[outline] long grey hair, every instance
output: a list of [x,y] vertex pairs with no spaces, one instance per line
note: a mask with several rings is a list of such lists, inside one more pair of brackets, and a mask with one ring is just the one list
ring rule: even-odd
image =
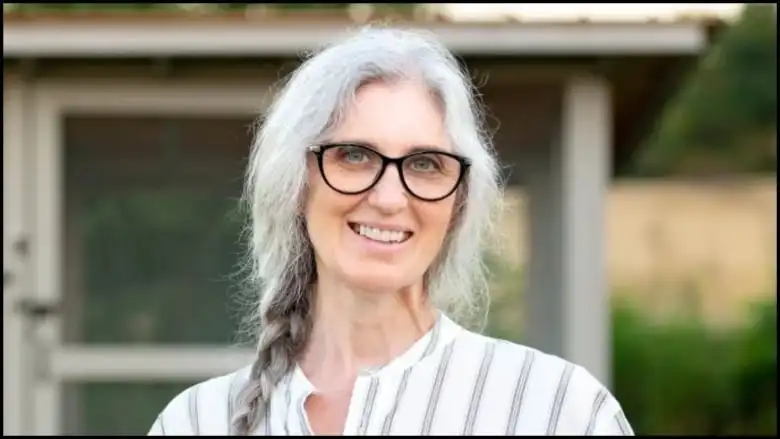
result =
[[440,103],[449,137],[455,151],[468,157],[472,163],[464,185],[460,190],[451,229],[439,255],[427,272],[428,297],[436,307],[464,324],[484,317],[487,304],[487,274],[482,255],[501,196],[498,167],[472,83],[453,55],[433,37],[421,32],[383,28],[368,27],[310,57],[292,74],[271,105],[253,143],[248,168],[245,201],[251,212],[250,278],[254,299],[247,324],[256,332],[257,355],[247,384],[239,396],[232,424],[233,434],[244,435],[251,433],[264,418],[274,388],[294,367],[310,333],[312,302],[310,288],[316,277],[312,244],[308,238],[301,212],[307,182],[306,147],[320,139],[336,126],[359,88],[367,82],[406,79],[422,80]]

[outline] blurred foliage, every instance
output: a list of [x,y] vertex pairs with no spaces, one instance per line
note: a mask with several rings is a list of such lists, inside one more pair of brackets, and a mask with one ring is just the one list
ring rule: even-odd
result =
[[742,325],[737,327],[715,328],[690,315],[662,322],[653,321],[637,307],[617,302],[613,310],[613,329],[614,383],[615,393],[638,434],[659,435],[673,434],[688,435],[764,435],[777,433],[777,370],[776,299],[758,305],[755,314],[745,318]]
[[99,11],[104,12],[168,10],[174,10],[181,9],[181,5],[176,3],[131,3],[133,2],[119,3],[100,2],[92,3],[66,3],[14,3],[4,4],[4,7],[15,11],[26,12],[86,12]]
[[[241,2],[221,3],[112,3],[95,2],[97,3],[13,3],[6,6],[16,11],[29,12],[104,12],[182,10],[238,11],[244,11],[251,7],[266,7],[280,11],[329,10],[347,10],[351,4],[333,3],[318,3],[314,4],[294,3],[245,3]],[[410,11],[415,7],[416,3],[394,3],[386,4],[381,3],[377,4],[369,4],[378,10],[402,12],[403,11]]]
[[[777,435],[777,313],[775,298],[756,305],[740,326],[718,327],[709,325],[693,313],[662,319],[651,315],[626,299],[613,300],[612,316],[613,389],[637,435]],[[517,291],[493,302],[488,333],[493,336],[522,342],[520,314],[522,296]]]
[[[636,433],[642,435],[777,435],[777,310],[776,295],[764,295],[765,301],[747,305],[744,316],[733,325],[715,324],[706,321],[700,310],[700,303],[685,303],[664,315],[649,312],[634,299],[637,295],[623,291],[612,295],[612,327],[613,389]],[[522,320],[524,280],[521,270],[501,262],[500,258],[491,255],[487,260],[494,274],[488,333],[492,336],[522,343]]]
[[646,175],[660,175],[679,174],[710,176],[738,172],[775,172],[777,167],[776,141],[777,99],[777,31],[776,4],[747,4],[740,19],[723,33],[699,64],[679,93],[667,106],[655,131],[640,151],[633,164],[635,173]]
[[490,295],[490,311],[485,332],[490,334],[494,337],[510,340],[518,340],[518,323],[521,318],[522,302],[522,292],[525,288],[522,269],[506,262],[504,258],[492,252],[485,255],[485,261],[491,272]]

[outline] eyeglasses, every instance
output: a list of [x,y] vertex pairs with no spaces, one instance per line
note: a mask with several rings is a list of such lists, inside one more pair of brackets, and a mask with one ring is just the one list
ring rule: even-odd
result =
[[457,189],[470,165],[468,159],[454,154],[438,151],[424,151],[411,153],[397,158],[390,158],[366,146],[358,144],[332,143],[333,144],[314,145],[307,148],[316,156],[320,172],[327,185],[337,192],[348,195],[356,195],[370,190],[378,183],[388,166],[392,163],[397,167],[402,185],[413,196],[424,201],[438,201],[448,197]]

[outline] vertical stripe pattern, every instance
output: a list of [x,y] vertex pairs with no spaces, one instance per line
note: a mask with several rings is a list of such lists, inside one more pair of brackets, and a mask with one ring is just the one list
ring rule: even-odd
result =
[[520,412],[525,394],[529,376],[535,359],[535,351],[529,350],[525,355],[520,373],[514,390],[510,412],[505,432],[506,435],[514,435],[517,428]]
[[233,419],[235,414],[235,406],[240,394],[239,390],[240,386],[239,374],[235,374],[231,379],[228,391],[228,400],[227,421],[228,431],[232,432]]
[[369,421],[373,410],[379,387],[379,379],[376,377],[372,377],[368,389],[358,430],[358,435],[365,435],[367,430]]
[[272,398],[268,400],[265,409],[264,426],[265,436],[271,436],[272,434],[271,428],[272,424]]
[[[416,435],[494,436],[499,435],[634,435],[619,404],[607,389],[585,370],[560,358],[534,349],[468,332],[444,317],[435,324],[429,335],[388,365],[359,376],[345,415],[343,434],[356,436],[409,434]],[[149,435],[171,435],[190,434],[231,435],[233,419],[238,412],[250,374],[247,366],[239,372],[205,381],[177,395],[163,410],[152,425]],[[314,435],[304,404],[313,390],[313,385],[297,367],[285,376],[274,388],[254,435]]]
[[306,417],[304,405],[305,401],[305,398],[299,402],[297,412],[300,424],[301,432],[302,435],[307,435],[307,436],[312,434],[309,427]]
[[[383,424],[381,435],[386,436],[392,431],[392,426],[402,397],[406,389],[412,372],[412,368],[409,368],[404,371],[394,400],[389,413],[388,413]],[[441,318],[439,320],[432,330],[431,337],[423,354],[421,359],[428,357],[433,351],[438,344],[441,327]]]
[[444,353],[436,373],[427,406],[421,430],[420,435],[429,435],[431,430],[435,414],[438,407],[439,399],[441,393],[442,387],[450,362],[455,343],[451,342],[445,349]]
[[164,413],[162,413],[158,416],[158,420],[160,428],[161,435],[165,436],[166,434],[164,426]]
[[398,410],[399,404],[408,384],[411,373],[411,368],[404,371],[393,403],[390,410],[383,424],[381,435],[384,436],[388,435],[392,430],[392,425]]
[[[290,374],[288,379],[284,380],[286,384],[285,399],[285,406],[289,409],[292,404],[292,389],[290,385],[292,378],[292,374]],[[289,423],[289,419],[284,422],[284,427],[285,435],[290,435],[290,431],[288,421]]]
[[468,413],[466,419],[463,432],[464,436],[473,434],[474,426],[481,402],[485,384],[495,351],[495,343],[489,343],[486,347],[477,378],[472,393],[470,400]]
[[553,405],[551,411],[547,431],[547,435],[554,435],[557,429],[563,402],[566,395],[574,367],[571,363],[567,363],[561,376]]
[[593,406],[588,424],[585,431],[584,435],[588,436],[593,434],[598,416],[605,403],[608,392],[604,389],[601,389],[597,394],[594,400]]
[[199,421],[198,406],[198,394],[200,387],[196,385],[190,389],[188,401],[189,401],[189,415],[192,428],[194,435],[200,435]]
[[622,410],[616,414],[614,418],[617,425],[622,435],[629,436],[633,436],[633,430],[629,424]]

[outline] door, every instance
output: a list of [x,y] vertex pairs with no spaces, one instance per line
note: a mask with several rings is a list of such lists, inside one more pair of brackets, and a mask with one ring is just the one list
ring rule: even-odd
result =
[[59,389],[59,430],[65,434],[144,434],[166,403],[182,390],[196,382],[237,369],[251,360],[251,355],[237,347],[236,326],[240,311],[235,304],[243,246],[239,239],[243,221],[236,211],[248,149],[251,117],[187,115],[148,116],[67,115],[62,120],[64,183],[62,235],[62,296],[56,309],[60,321],[58,343],[45,348],[46,370],[38,379],[54,381]]

